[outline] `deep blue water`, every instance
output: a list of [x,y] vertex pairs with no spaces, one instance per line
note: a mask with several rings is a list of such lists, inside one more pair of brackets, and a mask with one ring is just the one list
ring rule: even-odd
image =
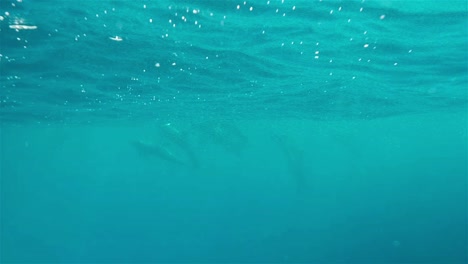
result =
[[229,0],[131,1],[64,1],[0,0],[0,263],[314,263],[468,263],[468,6],[466,0],[414,0],[406,1],[374,0],[282,0],[240,1]]

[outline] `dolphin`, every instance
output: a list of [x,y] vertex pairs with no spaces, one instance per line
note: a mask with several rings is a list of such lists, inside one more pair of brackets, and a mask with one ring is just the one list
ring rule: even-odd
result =
[[272,135],[272,139],[276,142],[283,153],[285,157],[287,165],[291,174],[294,179],[296,183],[297,189],[299,193],[303,192],[307,185],[307,182],[304,167],[304,150],[297,147],[289,142],[285,136]]
[[194,151],[192,146],[187,139],[187,136],[183,134],[180,130],[170,123],[165,123],[167,124],[162,125],[160,129],[160,131],[163,137],[168,139],[170,141],[186,154],[186,156],[194,167],[198,167],[199,162],[197,157]]
[[221,122],[215,123],[203,123],[199,125],[199,129],[202,134],[203,140],[208,140],[219,146],[229,152],[237,156],[241,156],[243,151],[248,145],[248,138],[243,133],[235,124],[231,123]]
[[140,140],[133,140],[129,142],[131,143],[131,145],[137,150],[139,154],[147,156],[153,156],[158,158],[169,162],[175,164],[187,166],[186,162],[177,157],[175,154],[168,149],[160,145],[154,144],[155,143],[150,143]]

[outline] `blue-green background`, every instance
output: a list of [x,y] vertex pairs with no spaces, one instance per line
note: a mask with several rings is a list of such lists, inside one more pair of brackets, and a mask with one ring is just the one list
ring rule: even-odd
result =
[[[468,5],[464,0],[355,1],[305,0],[236,1],[232,0],[162,1],[66,1],[0,0],[0,263],[62,263],[211,262],[404,263],[467,263],[468,97]],[[135,148],[134,141],[144,142],[151,148],[166,147],[189,163],[188,152],[196,156],[197,164],[181,164]],[[163,131],[167,123],[180,132],[179,145]]]

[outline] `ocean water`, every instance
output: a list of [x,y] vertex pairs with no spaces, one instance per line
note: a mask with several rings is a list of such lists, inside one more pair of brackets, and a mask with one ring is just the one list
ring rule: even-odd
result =
[[172,0],[56,1],[0,0],[0,263],[468,263],[468,9],[466,0],[268,0]]

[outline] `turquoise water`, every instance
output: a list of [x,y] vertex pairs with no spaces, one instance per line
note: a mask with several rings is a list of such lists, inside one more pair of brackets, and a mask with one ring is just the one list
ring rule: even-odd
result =
[[466,1],[389,1],[274,0],[248,1],[219,0],[191,1],[64,1],[0,0],[0,182],[0,263],[297,263],[466,263],[468,242],[468,93],[468,10]]

